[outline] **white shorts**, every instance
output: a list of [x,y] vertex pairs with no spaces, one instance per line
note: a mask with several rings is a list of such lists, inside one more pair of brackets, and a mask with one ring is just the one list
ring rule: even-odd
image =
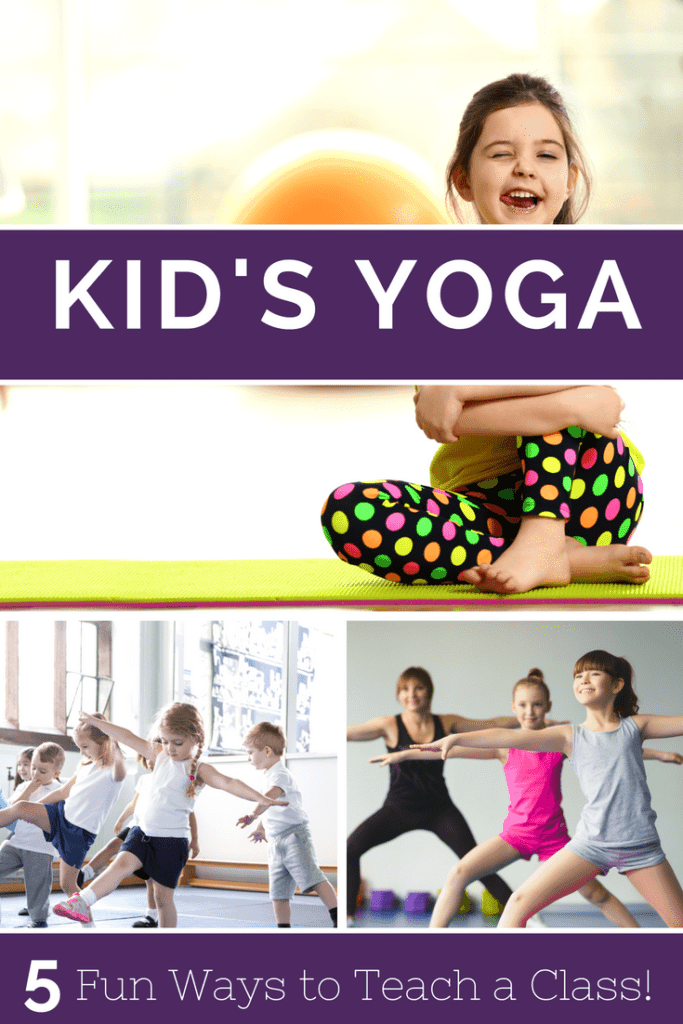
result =
[[317,863],[317,859],[308,825],[304,823],[293,826],[268,841],[269,863],[269,887],[271,900],[291,900],[298,885],[302,893],[312,890],[321,882],[326,880]]

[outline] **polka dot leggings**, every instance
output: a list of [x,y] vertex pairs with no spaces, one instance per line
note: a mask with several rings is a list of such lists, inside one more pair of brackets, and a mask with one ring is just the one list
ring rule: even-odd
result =
[[342,484],[328,497],[321,515],[326,538],[341,559],[391,581],[417,585],[460,582],[462,572],[477,565],[494,562],[515,539],[521,516],[541,516],[565,519],[565,534],[588,546],[627,544],[642,513],[642,482],[622,437],[613,440],[574,426],[543,437],[517,437],[521,468],[500,477],[480,481],[454,493],[424,485],[388,480]]

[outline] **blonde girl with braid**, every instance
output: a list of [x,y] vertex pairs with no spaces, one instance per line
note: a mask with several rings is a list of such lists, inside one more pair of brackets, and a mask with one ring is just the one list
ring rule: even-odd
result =
[[[273,804],[282,805],[287,802],[265,797],[240,780],[229,778],[201,759],[205,738],[202,716],[194,705],[176,702],[166,706],[159,714],[154,728],[163,748],[158,755],[151,743],[127,729],[109,722],[99,722],[101,729],[115,740],[132,749],[154,764],[151,783],[140,796],[136,809],[137,824],[133,827],[112,864],[88,886],[53,908],[55,914],[80,922],[88,922],[91,906],[116,888],[124,878],[142,868],[152,880],[160,928],[175,928],[177,923],[174,893],[184,866],[188,859],[191,835],[189,819],[197,795],[205,785],[256,803],[261,810]],[[92,716],[81,713],[81,722],[88,723]]]

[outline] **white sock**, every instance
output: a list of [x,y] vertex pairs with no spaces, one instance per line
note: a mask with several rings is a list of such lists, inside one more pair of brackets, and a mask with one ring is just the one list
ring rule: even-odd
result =
[[86,905],[86,906],[90,907],[96,902],[98,898],[92,887],[88,887],[82,890],[78,894],[82,899]]
[[146,911],[146,915],[157,921],[158,921],[158,911],[155,907],[154,909],[148,907]]
[[87,865],[83,865],[82,870],[84,881],[88,881],[95,877],[95,873],[93,869],[90,864],[85,864]]

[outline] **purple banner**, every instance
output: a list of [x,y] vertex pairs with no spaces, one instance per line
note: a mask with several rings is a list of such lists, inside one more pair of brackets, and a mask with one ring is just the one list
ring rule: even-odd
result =
[[3,379],[110,379],[357,380],[649,378],[683,377],[677,298],[681,229],[468,229],[455,227],[407,229],[173,229],[3,230],[1,247]]
[[5,1020],[32,1020],[31,1009],[50,1021],[86,1020],[144,1022],[157,1017],[203,1019],[210,1013],[234,1014],[235,1019],[266,1019],[269,1014],[299,1021],[375,1022],[382,1019],[409,1024],[442,1012],[468,1020],[501,1018],[512,1024],[549,1020],[603,1024],[607,1014],[628,1023],[675,1012],[679,997],[677,938],[664,934],[611,935],[606,943],[604,934],[558,934],[528,935],[452,933],[445,935],[272,934],[190,933],[67,935],[56,940],[53,934],[31,937],[4,934],[2,938],[2,1003]]

